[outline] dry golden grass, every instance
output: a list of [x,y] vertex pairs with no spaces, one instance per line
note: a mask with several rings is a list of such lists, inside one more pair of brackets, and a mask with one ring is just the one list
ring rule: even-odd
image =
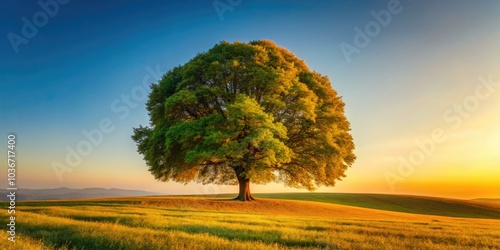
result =
[[[491,219],[472,219],[399,213],[315,202],[262,199],[249,203],[202,197],[133,197],[131,198],[96,199],[50,202],[27,202],[19,205],[17,221],[18,225],[16,243],[12,244],[6,240],[7,236],[4,230],[5,240],[0,241],[0,249],[465,249],[500,249],[500,221]],[[6,221],[6,217],[2,215],[2,223]]]
[[[261,198],[253,202],[242,202],[218,198],[190,197],[174,197],[148,197],[114,198],[115,201],[134,201],[142,205],[149,206],[179,209],[211,210],[220,211],[227,211],[276,215],[303,216],[311,216],[335,219],[343,218],[376,219],[399,219],[403,220],[416,219],[416,220],[433,218],[448,219],[448,217],[403,213],[341,205],[318,202],[286,200],[278,200]],[[500,204],[488,204],[492,207],[496,207],[500,210]],[[473,205],[479,203],[474,201]]]

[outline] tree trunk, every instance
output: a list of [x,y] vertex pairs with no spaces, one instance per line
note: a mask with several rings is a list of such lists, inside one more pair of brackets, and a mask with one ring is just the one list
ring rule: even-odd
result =
[[234,199],[237,200],[244,201],[248,201],[255,200],[252,196],[250,192],[250,186],[249,188],[250,180],[242,177],[238,177],[239,187],[239,195]]
[[247,201],[255,200],[252,196],[250,192],[250,186],[249,188],[250,180],[245,177],[240,177],[240,174],[245,170],[241,167],[236,167],[235,170],[239,185],[239,195],[234,200]]

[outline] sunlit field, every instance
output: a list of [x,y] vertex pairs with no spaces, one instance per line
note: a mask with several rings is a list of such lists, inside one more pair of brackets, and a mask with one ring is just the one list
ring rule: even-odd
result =
[[[474,214],[474,209],[479,212],[490,209],[489,219],[481,219],[435,216],[395,212],[317,202],[267,199],[261,198],[254,202],[243,203],[222,198],[200,197],[136,197],[130,198],[95,199],[46,202],[20,202],[17,209],[16,242],[11,244],[4,229],[4,240],[0,241],[0,249],[375,249],[500,249],[500,205],[493,203],[469,202],[469,212]],[[2,215],[2,223],[7,224],[7,217]],[[453,202],[448,209],[453,209]]]

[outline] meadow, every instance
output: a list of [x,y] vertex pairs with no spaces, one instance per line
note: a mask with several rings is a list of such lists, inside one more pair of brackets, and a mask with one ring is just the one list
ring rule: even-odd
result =
[[[347,194],[260,194],[258,201],[245,203],[230,200],[222,196],[217,197],[181,196],[163,196],[91,199],[60,201],[19,202],[16,214],[16,243],[7,242],[8,234],[3,230],[4,240],[0,240],[0,249],[500,249],[500,204],[491,202],[469,201],[422,197],[358,194],[354,196]],[[430,215],[420,214],[425,208],[432,213],[442,210],[443,215]],[[1,219],[4,226],[8,221],[7,214],[3,213]],[[396,209],[412,211],[397,212]]]

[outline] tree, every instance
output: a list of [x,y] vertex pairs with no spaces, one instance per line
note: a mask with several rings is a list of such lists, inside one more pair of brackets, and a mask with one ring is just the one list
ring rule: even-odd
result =
[[239,185],[239,194],[236,199],[244,201],[253,200],[249,187],[250,181],[254,183],[282,182],[287,186],[312,190],[319,186],[332,186],[344,176],[345,170],[355,162],[353,138],[350,133],[350,125],[344,114],[344,103],[332,87],[328,78],[308,69],[305,63],[290,52],[269,41],[260,40],[247,43],[236,43],[221,42],[207,52],[199,54],[184,65],[169,70],[157,84],[153,84],[147,105],[151,126],[134,128],[133,140],[137,143],[138,152],[143,155],[151,173],[157,180],[187,183],[194,180],[204,183]]

